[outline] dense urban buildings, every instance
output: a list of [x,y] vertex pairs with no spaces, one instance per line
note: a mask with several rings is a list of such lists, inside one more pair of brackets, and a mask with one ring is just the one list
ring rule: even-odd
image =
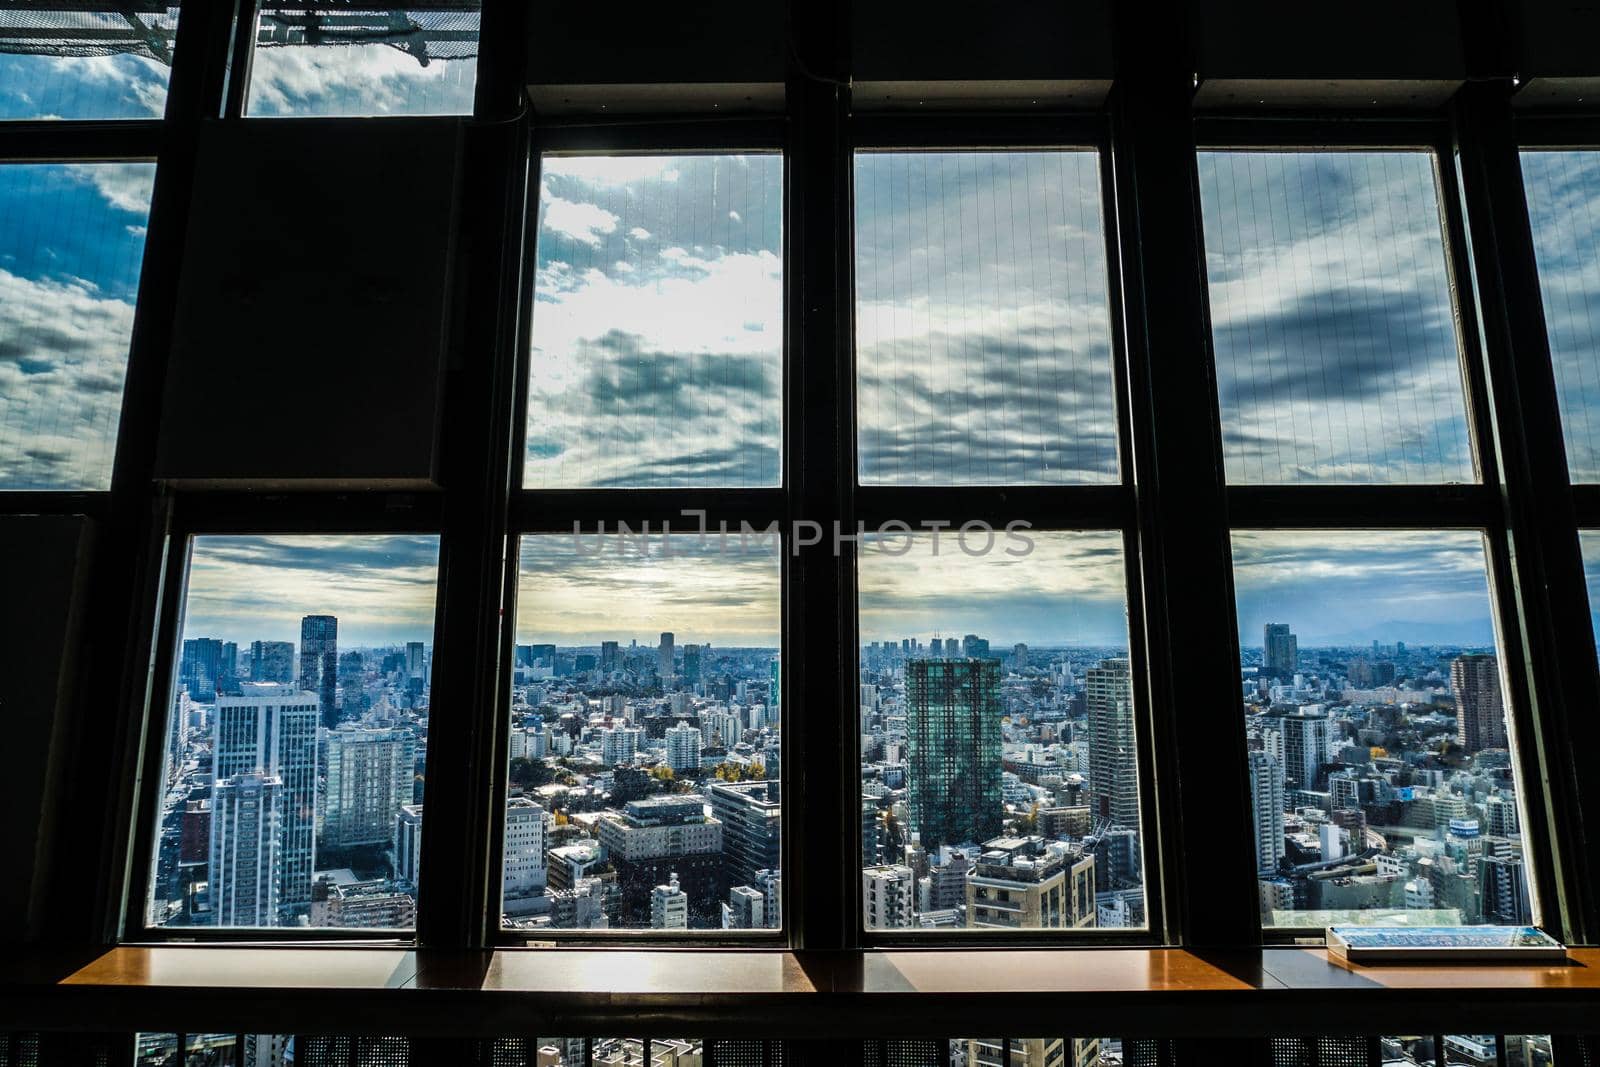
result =
[[[1253,825],[1263,921],[1269,925],[1318,927],[1345,921],[1456,924],[1524,924],[1534,921],[1498,662],[1492,649],[1377,642],[1359,646],[1302,648],[1286,623],[1267,626],[1262,650],[1246,650],[1243,676]],[[1294,650],[1293,671],[1285,672],[1287,650]]]

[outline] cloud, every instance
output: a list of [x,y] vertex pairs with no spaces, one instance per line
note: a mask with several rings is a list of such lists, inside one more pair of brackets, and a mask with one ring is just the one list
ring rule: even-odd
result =
[[438,537],[405,535],[307,535],[299,536],[205,536],[194,539],[185,602],[184,638],[205,636],[245,643],[252,640],[298,640],[301,617],[310,613],[338,616],[341,647],[383,645],[412,640],[432,641],[438,565]]
[[1120,533],[1023,531],[1033,548],[1000,530],[991,546],[985,533],[975,530],[966,539],[965,552],[955,530],[941,533],[937,553],[932,533],[874,539],[862,548],[858,561],[860,632],[863,643],[914,636],[980,634],[998,645],[1021,642],[1042,646],[1071,644],[1123,648],[1127,647],[1126,586]]
[[337,115],[350,116],[471,114],[473,107],[476,73],[476,58],[438,59],[424,66],[406,52],[384,45],[345,45],[258,47],[253,54],[247,112],[254,116],[311,115]]
[[1259,646],[1264,622],[1289,622],[1305,647],[1362,633],[1385,642],[1482,644],[1493,636],[1492,616],[1482,535],[1471,531],[1238,531],[1232,536],[1240,639],[1245,646]]
[[523,537],[516,623],[518,643],[549,641],[565,644],[592,644],[606,639],[654,644],[662,631],[673,631],[678,642],[775,647],[779,644],[780,560],[775,547],[754,541],[742,544],[736,534],[724,545],[714,537],[653,535],[641,553],[637,542],[608,537],[553,534]]
[[[161,117],[165,110],[169,69],[157,61],[130,54],[84,56],[0,55],[0,119],[145,119]],[[119,16],[112,15],[113,29],[127,29]]]
[[541,223],[543,227],[598,248],[602,236],[615,232],[618,221],[617,215],[591,204],[577,203],[549,195],[541,202]]
[[150,209],[155,177],[155,167],[144,163],[95,163],[70,166],[70,173],[78,180],[93,186],[107,203],[118,210],[147,216]]
[[1431,157],[1422,152],[1304,153],[1206,152],[1200,162],[1214,346],[1229,479],[1237,483],[1470,481],[1475,474]]

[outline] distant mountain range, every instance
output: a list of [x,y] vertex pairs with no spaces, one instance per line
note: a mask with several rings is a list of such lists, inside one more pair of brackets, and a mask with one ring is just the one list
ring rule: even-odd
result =
[[[1488,617],[1441,622],[1391,621],[1378,622],[1357,629],[1332,633],[1302,632],[1290,620],[1290,628],[1296,633],[1300,648],[1370,646],[1374,640],[1385,646],[1401,641],[1409,646],[1440,645],[1479,647],[1493,646],[1495,639],[1493,624]],[[1244,637],[1249,647],[1260,647],[1260,629]]]

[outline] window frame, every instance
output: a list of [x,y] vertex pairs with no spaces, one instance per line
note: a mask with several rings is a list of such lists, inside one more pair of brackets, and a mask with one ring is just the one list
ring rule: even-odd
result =
[[[1197,116],[1197,151],[1353,152],[1391,150],[1424,151],[1431,155],[1446,271],[1451,293],[1457,352],[1476,481],[1472,484],[1226,485],[1229,531],[1312,530],[1395,530],[1472,529],[1483,533],[1487,584],[1498,644],[1506,717],[1515,746],[1513,756],[1531,899],[1544,927],[1561,926],[1557,858],[1549,830],[1554,814],[1537,794],[1544,777],[1528,667],[1531,655],[1521,639],[1522,621],[1515,595],[1519,579],[1510,548],[1512,538],[1500,490],[1502,479],[1497,441],[1501,428],[1496,420],[1463,200],[1455,164],[1454,130],[1450,117],[1341,115],[1318,118]],[[1272,926],[1261,924],[1265,944],[1293,944],[1315,933],[1304,928]]]
[[[975,519],[999,525],[1018,519],[1030,522],[1029,532],[1101,532],[1118,534],[1122,542],[1127,644],[1134,709],[1145,919],[1144,928],[868,930],[861,914],[860,818],[847,819],[853,856],[850,873],[857,905],[856,936],[865,948],[968,948],[1162,944],[1167,938],[1166,895],[1171,843],[1155,788],[1157,736],[1164,736],[1164,726],[1153,709],[1145,628],[1140,521],[1136,478],[1133,376],[1123,325],[1119,230],[1111,159],[1113,130],[1105,109],[1060,113],[969,116],[912,116],[856,115],[851,118],[847,151],[852,239],[848,247],[849,299],[848,378],[840,384],[841,408],[848,407],[850,427],[847,442],[855,518],[871,530],[890,520],[947,522],[952,529]],[[861,153],[929,153],[982,151],[1092,152],[1096,162],[1098,205],[1106,258],[1107,312],[1112,370],[1112,407],[1117,444],[1118,477],[1110,483],[903,485],[862,482],[856,456],[859,440],[855,425],[857,388],[853,222],[855,161]],[[853,596],[847,608],[853,641],[849,679],[860,692],[860,637],[854,634],[860,596]],[[850,706],[852,766],[861,767],[859,710]],[[847,785],[860,794],[860,770]],[[849,553],[853,573],[859,564],[859,551]]]

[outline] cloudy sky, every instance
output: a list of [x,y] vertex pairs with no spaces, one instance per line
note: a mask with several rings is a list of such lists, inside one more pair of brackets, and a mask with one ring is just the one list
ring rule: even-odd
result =
[[859,470],[864,483],[919,484],[1079,483],[1115,481],[1118,475],[1104,231],[1099,200],[1098,159],[1093,152],[858,153],[855,168]]
[[0,167],[0,489],[104,489],[109,485],[154,169],[150,164],[8,164]]
[[1206,152],[1199,161],[1214,340],[1228,476],[1235,483],[1461,482],[1474,480],[1462,382],[1431,155],[1421,152],[1296,153]]
[[641,553],[637,541],[624,542],[613,536],[575,538],[569,534],[548,534],[523,538],[515,639],[520,643],[595,644],[607,639],[656,646],[662,631],[674,632],[676,644],[777,647],[780,621],[780,558],[772,544],[730,536],[725,546],[713,536],[702,541],[697,535],[652,536]]
[[438,561],[438,537],[399,535],[357,536],[301,535],[293,536],[202,536],[195,539],[190,559],[183,638],[211,637],[245,646],[254,639],[299,642],[301,616],[328,613],[338,618],[340,647],[388,645],[413,640],[433,643]]
[[1600,483],[1600,260],[1594,252],[1600,245],[1600,151],[1528,151],[1522,157],[1529,210],[1533,228],[1546,321],[1554,363],[1572,480]]
[[1237,531],[1232,535],[1240,644],[1260,648],[1264,623],[1287,622],[1303,647],[1402,641],[1412,646],[1427,644],[1491,645],[1495,642],[1482,535],[1469,531]]
[[773,155],[548,157],[543,162],[524,484],[532,488],[654,486],[770,486],[780,481],[782,326],[781,256],[782,159]]

